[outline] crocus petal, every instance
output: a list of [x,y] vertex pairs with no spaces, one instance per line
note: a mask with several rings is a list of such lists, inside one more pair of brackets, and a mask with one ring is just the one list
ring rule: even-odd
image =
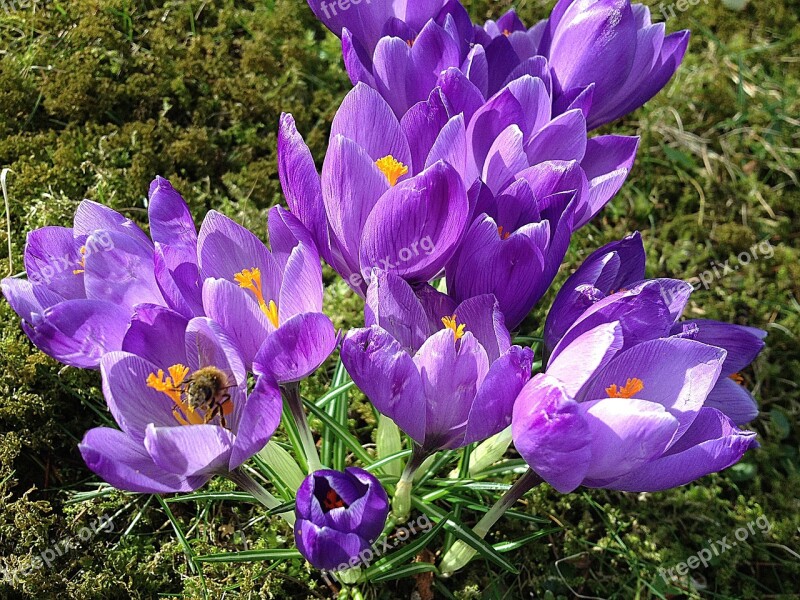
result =
[[158,373],[159,369],[166,369],[174,363],[166,366],[154,364],[144,358],[125,352],[112,352],[103,357],[100,365],[102,377],[103,392],[110,410],[116,422],[129,438],[139,443],[144,441],[147,427],[152,424],[162,427],[178,426],[178,422],[173,413],[174,403],[167,395],[147,385],[149,375]]
[[738,462],[747,450],[758,447],[755,433],[737,429],[731,421],[715,408],[702,408],[691,426],[674,446],[661,458],[651,461],[635,471],[607,486],[612,489],[636,492],[648,492],[664,490],[687,484],[710,473],[721,471]]
[[533,165],[542,162],[551,160],[566,161],[581,161],[584,157],[587,145],[585,117],[581,111],[576,109],[558,116],[541,128],[525,145],[525,150],[529,164]]
[[216,425],[201,425],[161,427],[152,424],[147,427],[144,441],[145,447],[157,465],[166,471],[185,477],[189,477],[226,472],[230,460],[234,437],[228,430]]
[[703,319],[693,319],[680,322],[674,325],[671,333],[675,334],[686,328],[696,328],[690,339],[725,349],[728,353],[722,370],[721,377],[727,377],[744,369],[752,362],[765,346],[764,338],[768,335],[765,331],[756,328]]
[[446,329],[431,336],[413,358],[419,372],[426,403],[426,426],[424,448],[432,450],[443,447],[457,447],[461,445],[472,402],[488,371],[489,365],[486,352],[471,333],[467,332],[457,343],[453,331]]
[[23,328],[35,345],[45,353],[65,364],[80,368],[97,368],[103,355],[109,352],[121,349],[123,339],[130,322],[130,315],[129,311],[113,303],[94,300],[69,300],[50,307],[40,314],[33,314],[30,325],[23,323]]
[[356,384],[380,412],[388,416],[406,433],[419,444],[424,443],[426,427],[426,409],[421,380],[416,366],[411,357],[391,335],[374,324],[373,327],[353,330],[348,334],[342,346],[342,360],[348,372]]
[[511,125],[500,133],[494,141],[487,154],[481,175],[482,179],[493,193],[497,194],[509,184],[517,173],[523,170],[529,165],[523,149],[523,133],[517,125]]
[[595,482],[600,483],[620,477],[661,455],[675,435],[679,425],[678,420],[659,403],[633,399],[610,398],[603,400],[581,403],[580,407],[590,431],[592,461],[586,476],[586,485],[595,486]]
[[188,319],[182,315],[168,308],[156,305],[144,304],[135,307],[130,326],[122,342],[122,351],[134,354],[164,369],[168,368],[177,363],[185,363],[185,345],[184,340]]
[[[466,172],[466,132],[463,115],[459,114],[448,121],[441,130],[432,147],[424,166],[427,168],[439,161],[443,161],[453,166],[462,177]],[[465,186],[473,183],[465,180]]]
[[737,425],[743,425],[755,419],[759,412],[757,403],[750,391],[742,385],[723,375],[718,381],[707,397],[704,406],[718,409]]
[[516,449],[535,472],[561,493],[569,493],[580,485],[589,469],[591,458],[591,432],[579,405],[571,399],[557,380],[545,374],[540,374],[533,378],[521,391],[514,406],[512,421],[512,432]]
[[524,385],[530,380],[534,352],[529,348],[514,346],[493,362],[472,404],[462,445],[484,440],[507,428],[511,423],[514,404]]
[[172,186],[169,181],[161,177],[157,177],[150,186],[148,210],[151,237],[155,243],[183,245],[196,248],[197,236],[195,225],[187,204],[182,197]]
[[259,374],[270,374],[281,384],[298,381],[306,378],[323,364],[337,346],[337,336],[333,325],[328,317],[320,313],[305,313],[293,317],[283,324],[271,335],[267,339],[259,350],[254,361],[254,371]]
[[280,391],[276,383],[269,378],[263,376],[258,378],[254,389],[247,399],[237,431],[229,462],[228,469],[232,471],[264,447],[276,430],[280,423],[282,410],[282,403]]
[[611,322],[602,324],[580,335],[554,359],[547,365],[547,374],[560,380],[565,390],[571,397],[575,397],[581,389],[600,367],[608,363],[621,349],[623,345],[623,331],[619,322]]
[[190,321],[187,326],[185,342],[187,361],[187,365],[193,372],[207,366],[214,366],[227,373],[234,383],[240,386],[246,385],[246,370],[239,346],[220,324],[208,318],[198,317]]
[[75,241],[72,228],[56,227],[45,227],[28,232],[24,256],[25,268],[28,280],[34,284],[43,286],[62,299],[75,299],[85,297],[83,278],[78,272],[84,268],[79,264],[82,258]]
[[484,103],[484,97],[480,90],[467,77],[461,70],[454,68],[449,68],[442,73],[437,84],[445,98],[451,115],[463,114],[465,123],[469,123],[475,113]]
[[[438,162],[416,177],[400,182],[383,195],[366,221],[361,244],[360,258],[362,273],[367,277],[372,267],[379,267],[397,274],[410,281],[427,282],[438,274],[454,253],[466,226],[469,212],[468,198],[461,178],[451,166],[443,162]],[[429,253],[423,250],[426,245],[434,250]]]
[[155,246],[153,271],[158,287],[168,306],[188,318],[203,315],[200,279],[196,249],[185,246],[168,245],[159,243]]
[[378,41],[373,58],[373,73],[377,90],[390,106],[395,115],[399,117],[405,114],[409,108],[417,102],[424,100],[424,97],[417,97],[416,91],[412,89],[411,80],[415,75],[411,49],[406,40],[396,37],[384,37]]
[[416,103],[402,116],[400,123],[404,134],[408,141],[412,158],[410,166],[412,175],[422,171],[426,166],[426,161],[442,129],[449,122],[448,112],[441,92],[435,89],[430,95],[427,100]]
[[82,241],[91,234],[98,231],[113,231],[130,237],[145,245],[152,246],[153,242],[141,229],[136,223],[117,212],[99,203],[83,199],[76,210],[73,223],[73,231],[75,239]]
[[163,493],[188,492],[202,487],[208,480],[208,476],[202,476],[185,478],[161,469],[145,451],[142,445],[133,441],[120,431],[108,428],[95,428],[88,431],[79,445],[79,449],[87,466],[104,480],[118,489],[141,493]]
[[40,285],[24,279],[10,277],[2,279],[0,285],[3,295],[12,308],[24,321],[31,322],[33,313],[41,313],[46,309],[62,301],[61,297]]
[[490,364],[508,351],[511,345],[511,337],[504,323],[504,317],[499,304],[494,296],[490,294],[485,294],[466,299],[453,312],[456,316],[457,323],[465,325],[467,330],[471,332],[486,351]]
[[243,270],[257,268],[260,272],[264,298],[268,302],[277,298],[281,280],[281,273],[277,262],[260,239],[248,230],[224,215],[213,210],[208,213],[203,222],[198,239],[198,251],[200,271],[203,278],[217,278],[235,281],[235,275]]
[[322,273],[319,256],[315,249],[304,244],[300,244],[291,251],[284,274],[283,284],[280,292],[279,311],[279,321],[284,322],[299,314],[314,312],[322,312],[323,300],[323,294]]
[[[85,242],[86,248],[84,281],[87,298],[106,301],[129,308],[142,303],[165,304],[154,274],[154,249],[152,243],[146,244],[119,231],[108,231],[92,233]],[[88,249],[101,246],[109,248],[102,251],[88,251]]]
[[409,284],[403,279],[392,273],[388,273],[379,269],[374,269],[367,293],[365,309],[365,326],[378,325],[394,337],[406,351],[413,355],[422,345],[430,333],[429,321],[422,304]]
[[337,135],[341,135],[360,145],[375,162],[389,154],[400,162],[407,165],[411,163],[411,156],[407,141],[400,126],[390,107],[377,91],[363,84],[359,83],[347,94],[335,116],[331,126],[330,139],[335,139]]
[[282,189],[291,210],[307,228],[311,233],[319,252],[328,260],[326,253],[329,242],[323,202],[321,182],[311,153],[298,131],[292,114],[282,113],[278,134],[278,168]]
[[348,567],[350,559],[357,556],[371,545],[365,539],[354,533],[342,533],[327,527],[319,527],[310,521],[306,520],[298,520],[295,525],[295,541],[300,551],[316,568],[328,571],[335,571],[343,566]]
[[259,306],[246,295],[245,291],[229,281],[221,279],[208,279],[204,282],[203,291],[203,302],[206,315],[222,326],[229,336],[237,341],[245,365],[250,366],[262,344],[275,329]]

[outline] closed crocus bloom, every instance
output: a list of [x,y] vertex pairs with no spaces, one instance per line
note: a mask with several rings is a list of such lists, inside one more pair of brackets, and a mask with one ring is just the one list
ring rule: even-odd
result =
[[248,395],[246,369],[236,344],[218,324],[204,317],[189,320],[165,307],[151,307],[132,327],[123,344],[128,351],[107,353],[101,360],[104,396],[120,430],[102,427],[88,431],[79,447],[86,464],[105,481],[122,490],[147,493],[164,493],[193,490],[202,486],[215,474],[229,474],[266,444],[280,422],[282,403],[277,384],[267,377],[259,378],[253,391]]
[[[456,448],[490,437],[509,425],[513,399],[530,376],[533,354],[530,349],[510,345],[510,338],[490,297],[473,299],[458,306],[454,314],[441,319],[443,328],[429,335],[413,355],[389,332],[378,325],[351,331],[342,345],[342,361],[353,379],[378,410],[389,417],[416,442],[423,455],[443,448]],[[408,319],[419,320],[416,330],[424,330],[428,323],[425,316],[411,302]],[[402,340],[413,339],[414,332],[404,332]],[[394,298],[383,303],[395,303]],[[387,317],[379,315],[378,322]]]
[[592,104],[587,123],[589,129],[593,129],[625,115],[641,106],[663,88],[680,65],[688,44],[689,31],[681,31],[666,36],[664,23],[652,24],[648,7],[640,4],[631,5],[630,0],[559,0],[543,29],[538,53],[548,57],[558,89],[557,94],[569,97],[590,85],[594,86]]
[[336,332],[329,318],[322,313],[322,277],[319,256],[309,233],[296,217],[279,207],[270,210],[269,223],[272,245],[272,252],[250,231],[221,214],[212,210],[203,221],[198,240],[200,273],[203,280],[202,297],[206,314],[219,323],[236,342],[241,350],[245,365],[260,375],[270,375],[282,384],[297,381],[306,377],[325,361],[337,344]]
[[283,188],[292,211],[310,231],[323,257],[363,296],[366,290],[365,278],[374,266],[391,270],[409,281],[423,283],[437,275],[454,253],[468,223],[470,205],[464,181],[455,168],[443,159],[432,156],[418,169],[411,163],[412,155],[407,137],[385,100],[373,89],[359,83],[345,98],[332,124],[331,139],[320,180],[309,152],[289,115],[283,115],[279,137],[279,167]]
[[552,162],[533,167],[537,174],[529,173],[516,181],[495,198],[483,197],[479,210],[485,211],[472,223],[457,254],[447,268],[448,292],[458,301],[483,294],[491,294],[496,297],[508,328],[513,330],[521,323],[549,287],[559,268],[567,250],[572,233],[577,193],[565,172],[578,169],[573,165]]
[[579,267],[567,280],[560,289],[549,311],[545,325],[544,341],[547,349],[551,351],[567,330],[587,308],[602,298],[642,281],[645,275],[645,254],[640,234],[636,232],[624,239],[607,244],[589,255]]
[[315,471],[304,480],[296,495],[295,543],[303,556],[315,567],[321,570],[335,571],[355,566],[360,560],[359,555],[368,550],[383,530],[389,511],[388,497],[380,483],[373,475],[362,469],[351,467],[344,471],[324,470]]
[[47,227],[29,232],[25,252],[27,279],[7,278],[2,281],[3,294],[20,317],[24,331],[43,352],[68,365],[85,368],[97,368],[103,355],[110,351],[119,350],[135,307],[140,304],[155,304],[181,310],[186,317],[196,316],[200,310],[196,285],[196,260],[191,248],[194,225],[185,202],[164,179],[158,178],[151,187],[149,210],[152,240],[133,222],[113,210],[91,201],[83,201],[75,212],[73,228]]
[[628,491],[657,491],[685,484],[706,474],[722,470],[737,462],[747,450],[757,445],[754,433],[738,430],[730,418],[705,403],[720,376],[727,353],[722,349],[694,340],[677,337],[662,338],[671,311],[659,292],[664,288],[651,282],[633,294],[621,293],[600,302],[606,306],[573,335],[568,332],[556,348],[544,374],[537,375],[521,393],[514,407],[513,432],[515,446],[533,470],[564,494],[581,485]]

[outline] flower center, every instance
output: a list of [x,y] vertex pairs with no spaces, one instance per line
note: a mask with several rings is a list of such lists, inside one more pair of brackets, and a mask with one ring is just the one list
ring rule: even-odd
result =
[[261,278],[260,269],[256,268],[245,269],[234,275],[235,280],[241,288],[251,291],[254,295],[262,311],[268,318],[273,327],[278,328],[279,324],[278,315],[278,307],[274,300],[266,301],[263,294],[262,282]]
[[390,186],[395,186],[400,177],[407,174],[409,170],[408,166],[397,160],[392,155],[388,155],[376,161],[376,165],[381,172],[386,176],[389,182]]
[[[147,386],[168,396],[175,405],[172,410],[174,418],[181,425],[209,424],[215,417],[219,416],[221,427],[227,427],[226,418],[233,410],[233,403],[228,392],[227,378],[224,373],[215,367],[205,367],[195,372],[189,378],[189,368],[181,364],[176,364],[168,368],[168,376],[160,368],[157,373],[151,373],[146,380]],[[197,411],[203,411],[202,415]]]
[[635,378],[628,378],[625,386],[620,388],[615,383],[605,389],[606,392],[610,398],[621,398],[628,399],[633,398],[636,394],[644,389],[644,385],[641,379]]
[[508,29],[504,29],[503,32],[502,32],[505,37],[509,37],[511,33]]
[[78,262],[80,269],[73,270],[73,274],[76,275],[81,274],[85,272],[85,266],[86,246],[83,246],[80,248],[81,258]]
[[498,233],[500,237],[500,238],[504,240],[509,238],[511,234],[510,232],[504,231],[504,227],[499,225],[498,229]]
[[454,333],[456,341],[460,339],[464,336],[465,332],[465,324],[457,324],[457,317],[455,314],[449,317],[442,317],[442,322],[446,328],[452,330]]
[[343,500],[334,489],[330,488],[327,492],[325,497],[323,501],[323,507],[328,511],[332,510],[336,508],[342,508],[346,506]]

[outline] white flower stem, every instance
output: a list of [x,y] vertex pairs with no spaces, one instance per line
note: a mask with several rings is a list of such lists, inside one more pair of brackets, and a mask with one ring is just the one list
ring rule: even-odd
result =
[[[269,492],[247,473],[241,467],[228,474],[228,478],[239,486],[243,490],[249,493],[264,506],[269,510],[273,510],[278,507],[284,504]],[[278,514],[292,527],[295,522],[295,516],[292,510]]]
[[309,474],[324,468],[320,460],[312,432],[309,427],[299,390],[299,384],[295,382],[281,386],[282,393],[285,400],[298,429],[300,439],[306,459]]

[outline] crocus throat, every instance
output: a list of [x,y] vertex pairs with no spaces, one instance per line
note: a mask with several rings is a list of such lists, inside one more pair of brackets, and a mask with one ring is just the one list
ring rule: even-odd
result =
[[605,389],[606,392],[610,398],[621,398],[628,399],[633,398],[636,394],[644,389],[644,385],[641,379],[635,378],[628,378],[624,387],[619,388],[615,383]]
[[510,232],[504,231],[504,227],[502,226],[498,226],[498,233],[500,237],[500,238],[504,240],[509,238],[511,234]]
[[400,177],[407,174],[409,170],[408,166],[397,160],[392,155],[388,155],[378,160],[375,163],[378,168],[388,179],[390,186],[395,186],[397,183]]
[[333,488],[328,490],[326,495],[323,501],[323,507],[328,511],[332,510],[336,508],[342,508],[346,506],[343,500]]
[[85,272],[85,266],[86,246],[83,246],[80,248],[81,258],[78,262],[80,268],[73,270],[73,274],[76,275],[81,274]]
[[460,339],[464,336],[465,332],[465,324],[457,324],[457,317],[455,314],[449,317],[442,317],[442,322],[446,328],[452,330],[454,333],[456,341]]
[[[181,425],[189,425],[208,424],[215,413],[207,410],[205,415],[199,414],[184,398],[184,388],[191,378],[186,379],[190,369],[182,364],[176,364],[168,368],[168,377],[161,368],[157,373],[151,373],[146,380],[147,386],[168,396],[175,405],[172,410],[174,418]],[[233,402],[228,401],[222,408],[221,412],[223,419],[233,411]]]
[[268,318],[273,327],[277,328],[279,324],[278,317],[278,307],[274,300],[266,301],[263,295],[262,281],[259,267],[250,269],[245,269],[234,275],[235,280],[241,288],[251,291],[255,296],[261,310]]

